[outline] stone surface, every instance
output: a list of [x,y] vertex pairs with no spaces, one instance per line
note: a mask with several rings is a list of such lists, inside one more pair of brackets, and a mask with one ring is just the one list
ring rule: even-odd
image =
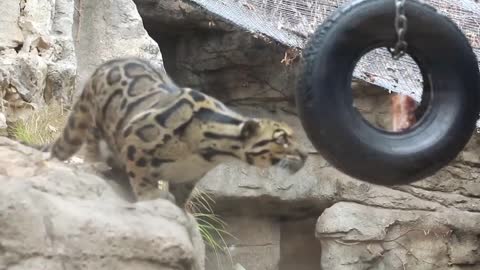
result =
[[4,113],[0,112],[0,136],[6,136],[8,133],[8,128],[5,115]]
[[[223,164],[212,171],[201,181],[201,188],[214,194],[216,213],[226,217],[230,230],[239,239],[230,241],[234,264],[238,262],[247,270],[257,269],[288,270],[292,265],[309,270],[320,268],[320,247],[314,244],[314,228],[308,222],[320,216],[317,234],[322,245],[321,265],[327,269],[402,269],[404,261],[408,269],[433,269],[430,259],[437,260],[436,264],[452,263],[450,269],[478,269],[478,230],[477,215],[480,211],[480,176],[479,135],[475,136],[455,161],[432,177],[411,185],[388,188],[364,183],[343,175],[325,161],[309,143],[295,114],[293,95],[298,70],[295,53],[279,45],[237,29],[201,10],[187,1],[169,0],[134,0],[143,19],[139,15],[132,1],[78,1],[68,0],[44,1],[5,0],[0,3],[1,9],[8,10],[0,21],[0,92],[15,108],[25,106],[24,101],[39,103],[53,99],[69,99],[74,90],[79,91],[83,79],[101,62],[115,56],[140,55],[162,65],[159,48],[149,35],[158,42],[163,53],[165,68],[179,84],[192,86],[221,99],[229,105],[248,114],[282,119],[296,128],[303,143],[312,152],[305,168],[292,177],[279,170],[259,170],[240,163]],[[66,260],[69,264],[67,268],[84,268],[82,261],[91,269],[154,269],[169,267],[159,263],[164,235],[158,226],[182,228],[177,219],[154,215],[139,206],[132,210],[122,209],[126,203],[120,189],[101,184],[82,168],[71,170],[61,166],[48,165],[49,174],[28,152],[22,158],[7,160],[15,169],[1,172],[9,187],[1,190],[0,205],[10,205],[2,198],[13,198],[11,192],[22,190],[19,199],[26,210],[15,222],[48,246],[41,254],[30,241],[0,243],[0,250],[10,250],[8,254],[0,258],[0,267],[7,264],[12,269],[32,269],[42,263],[55,270]],[[357,107],[374,123],[388,128],[388,97],[376,90],[355,96]],[[117,238],[101,223],[109,220],[99,218],[89,243],[81,243],[78,236],[92,226],[86,223],[94,210],[107,215],[118,235],[135,235],[142,239]],[[453,233],[439,239],[415,230],[407,234],[410,242],[388,241],[414,225],[441,234],[451,229]],[[381,240],[371,245],[348,239],[358,231]],[[141,218],[155,225],[155,231],[141,227],[142,232],[132,229]],[[187,232],[176,243],[186,250],[193,250]],[[41,238],[36,230],[47,230],[49,219],[58,224]],[[163,204],[151,207],[169,213],[176,212]],[[77,243],[87,251],[104,252],[99,255],[78,252]],[[118,245],[133,245],[128,257]],[[120,223],[115,213],[124,213],[126,222]],[[228,258],[222,258],[222,269],[228,269]],[[0,240],[6,221],[2,218],[0,222]],[[69,219],[79,222],[66,231]],[[92,205],[98,201],[105,202],[97,211]],[[214,255],[209,254],[209,269],[216,269],[211,262]],[[75,207],[81,208],[75,216],[69,210]],[[398,243],[415,252],[407,254]],[[8,230],[19,230],[9,223]],[[65,172],[72,181],[64,181]],[[336,227],[352,231],[346,234]],[[331,233],[321,233],[325,226]],[[295,263],[295,258],[309,264]],[[333,257],[343,253],[345,258]],[[182,218],[181,224],[190,224]],[[376,256],[381,251],[386,256]],[[388,231],[382,237],[382,229]],[[44,213],[54,214],[52,218]]]
[[[293,65],[286,65],[283,61],[288,49],[273,43],[268,43],[264,40],[249,33],[236,30],[227,32],[198,30],[196,32],[170,38],[165,42],[161,42],[166,34],[151,34],[155,39],[160,41],[160,45],[164,55],[165,67],[169,73],[179,84],[199,89],[220,99],[230,106],[241,105],[260,106],[273,110],[280,105],[293,103],[293,94],[298,68]],[[150,33],[155,31],[147,28]]]
[[77,92],[81,90],[82,84],[86,77],[90,75],[97,66],[105,61],[115,57],[134,56],[138,56],[149,60],[159,68],[163,69],[163,63],[161,54],[158,46],[156,42],[150,38],[143,26],[143,22],[137,10],[136,6],[132,0],[103,1],[91,0],[81,0],[77,6],[78,14],[76,17],[76,24],[77,28],[75,40],[78,63]]
[[162,200],[134,203],[128,201],[119,187],[95,175],[86,172],[84,168],[78,168],[54,161],[44,161],[41,153],[4,138],[0,139],[0,269],[38,269],[39,265],[46,269],[185,269],[204,270],[204,247],[195,220],[189,215],[168,201]]
[[0,92],[15,94],[7,98],[3,95],[8,102],[7,118],[14,118],[20,108],[29,106],[19,106],[20,101],[36,104],[42,104],[50,99],[55,92],[57,98],[64,98],[68,93],[72,92],[76,66],[72,32],[73,20],[73,0],[42,1],[6,0],[0,6],[8,15],[5,20],[0,20],[0,27],[2,33],[0,39],[0,78],[2,82],[0,86]]
[[20,6],[20,0],[5,0],[0,2],[0,9],[6,11],[11,11],[9,12],[4,12],[0,19],[0,50],[4,50],[6,48],[14,48],[20,45],[23,41],[23,37],[22,32],[20,28],[17,23],[21,11]]
[[[75,33],[74,17],[77,11],[74,0],[56,0],[52,12],[54,14],[52,18],[50,35],[53,40],[53,51],[48,62],[48,66],[45,91],[43,91],[43,95],[46,102],[53,100],[69,101],[75,90],[75,80],[78,68],[76,46],[74,37]],[[41,44],[48,46],[48,36],[46,42]],[[95,50],[91,52],[95,55]]]
[[318,270],[319,268],[321,256],[321,246],[317,239],[315,239],[315,228],[314,230],[316,219],[314,218],[308,218],[303,220],[294,220],[281,222],[281,241],[280,239],[281,254],[279,270]]
[[151,0],[133,0],[138,7],[140,13],[145,22],[146,28],[158,31],[176,33],[179,31],[185,31],[203,29],[217,29],[229,31],[235,28],[231,24],[227,23],[208,13],[204,9],[198,8],[198,6],[190,1],[180,0],[169,0],[165,1]]
[[230,216],[222,218],[228,224],[228,230],[235,238],[228,237],[225,239],[231,258],[228,255],[220,253],[216,254],[210,250],[207,261],[206,268],[210,270],[231,269],[237,262],[246,269],[251,270],[274,270],[278,269],[280,257],[280,224],[269,218],[265,218],[251,219],[240,216]]
[[0,130],[3,130],[7,128],[6,118],[3,112],[2,114],[0,111]]
[[446,209],[442,211],[429,211],[395,210],[369,206],[353,203],[339,202],[324,211],[317,223],[316,233],[322,244],[322,253],[321,264],[323,270],[372,269],[417,269],[421,270],[434,269],[480,269],[480,213]]
[[82,88],[85,78],[101,63],[111,58],[131,55],[138,56],[151,60],[159,68],[163,68],[162,58],[157,43],[150,38],[143,26],[142,20],[132,0],[108,1],[97,1],[93,0],[79,1],[70,0],[44,1],[7,0],[0,2],[0,7],[6,15],[0,19],[0,94],[8,102],[6,114],[9,121],[14,121],[32,109],[54,100],[69,103]]
[[224,253],[208,250],[207,254],[208,258],[206,268],[210,270],[235,269],[235,264],[240,264],[244,269],[253,270],[290,270],[294,269],[303,270],[318,270],[320,263],[320,259],[321,253],[320,244],[315,237],[315,226],[316,218],[311,218],[300,220],[280,220],[275,218],[235,215],[237,216],[221,216],[228,225],[226,229],[235,237],[226,237],[225,241],[228,248],[229,255]]

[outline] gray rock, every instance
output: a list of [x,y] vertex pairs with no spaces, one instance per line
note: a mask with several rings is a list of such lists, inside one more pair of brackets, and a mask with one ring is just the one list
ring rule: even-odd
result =
[[6,118],[3,112],[2,114],[0,111],[0,130],[5,130],[7,127]]
[[200,29],[218,29],[226,31],[230,31],[235,28],[232,25],[202,9],[197,5],[190,1],[184,1],[168,0],[164,1],[152,0],[133,0],[138,7],[139,12],[144,20],[147,28],[153,28],[158,31],[167,32],[174,32],[183,30]]
[[18,24],[18,18],[20,14],[20,0],[4,0],[0,2],[0,9],[4,11],[11,11],[9,12],[4,12],[0,21],[0,51],[1,51],[7,48],[15,48],[23,42],[23,37],[22,32]]
[[397,269],[417,269],[421,270],[440,269],[478,269],[480,265],[480,213],[475,213],[457,210],[448,210],[432,212],[427,211],[395,210],[369,206],[353,203],[339,202],[324,211],[318,220],[316,228],[316,234],[322,245],[322,254],[321,263],[322,269],[328,270]]
[[[260,106],[267,109],[274,109],[286,104],[291,104],[298,68],[294,65],[287,66],[281,62],[288,48],[268,43],[264,40],[249,33],[236,30],[223,33],[218,31],[201,31],[191,34],[180,35],[177,39],[177,43],[171,46],[174,50],[160,43],[164,52],[165,61],[175,62],[168,70],[181,85],[186,85],[197,88],[222,100],[230,106],[241,105]],[[161,34],[159,37],[155,36],[157,40],[162,40]]]
[[234,238],[227,237],[226,244],[228,248],[228,252],[231,257],[221,253],[216,254],[212,251],[207,252],[208,259],[205,267],[210,270],[231,269],[236,269],[235,264],[240,263],[242,267],[248,270],[274,270],[278,269],[280,258],[280,224],[268,218],[249,219],[241,216],[233,217],[222,217],[228,225],[228,232],[236,237]]
[[148,34],[143,26],[142,18],[140,16],[135,5],[132,0],[103,1],[91,0],[79,1],[77,21],[77,31],[75,41],[78,64],[78,76],[76,85],[77,93],[81,90],[82,84],[85,80],[97,66],[107,60],[118,57],[131,56],[138,56],[150,60],[159,68],[163,69],[163,61],[158,45]]
[[[73,0],[45,1],[31,1],[5,0],[0,6],[8,15],[6,20],[0,20],[1,37],[0,46],[0,73],[2,78],[1,91],[18,92],[24,101],[39,104],[44,104],[44,93],[48,102],[52,92],[68,93],[72,91],[72,82],[75,76],[76,64],[73,40]],[[52,82],[59,84],[56,88]],[[15,25],[8,23],[13,20]]]
[[52,28],[51,35],[53,39],[53,49],[51,55],[51,61],[48,62],[48,66],[46,84],[44,92],[45,101],[48,102],[53,99],[58,100],[67,101],[71,98],[75,88],[75,81],[77,70],[77,56],[74,37],[75,37],[74,18],[77,13],[75,7],[75,1],[71,0],[61,0],[55,2],[54,8],[55,12],[52,21]]
[[[0,5],[5,14],[0,21],[0,93],[10,92],[19,94],[23,101],[41,106],[53,99],[69,103],[74,96],[76,88],[77,93],[82,89],[84,80],[89,76],[93,69],[101,63],[112,58],[131,55],[138,56],[151,60],[158,68],[163,69],[163,63],[160,51],[156,42],[151,39],[143,26],[142,20],[132,0],[126,0],[105,2],[92,0],[86,1],[62,0],[52,1],[34,1],[4,0]],[[13,121],[18,117],[18,107],[17,111],[7,111],[7,117]]]
[[237,270],[236,265],[239,264],[247,270],[315,270],[319,269],[321,250],[320,243],[315,237],[315,224],[318,218],[311,218],[300,220],[284,220],[272,217],[261,217],[243,216],[240,215],[236,216],[221,216],[228,225],[226,229],[235,237],[225,237],[225,243],[229,252],[214,252],[210,249],[207,249],[207,261],[206,265],[208,270]]
[[[230,231],[240,239],[229,241],[234,260],[247,269],[291,270],[292,265],[300,269],[318,269],[320,264],[319,251],[311,245],[314,228],[310,223],[283,225],[278,220],[315,219],[325,211],[318,223],[332,232],[318,234],[322,244],[322,265],[330,269],[360,269],[371,266],[375,269],[404,269],[397,256],[412,269],[429,269],[430,264],[419,261],[390,241],[403,229],[410,229],[413,224],[440,234],[452,227],[454,232],[443,242],[428,235],[409,233],[410,243],[398,242],[412,250],[416,258],[438,260],[438,264],[451,263],[450,269],[478,269],[478,232],[472,229],[480,208],[480,179],[479,135],[475,136],[455,161],[432,177],[411,185],[388,188],[360,182],[339,172],[318,155],[307,139],[296,116],[292,100],[298,68],[295,61],[287,67],[282,61],[288,49],[234,28],[186,1],[131,0],[111,1],[81,0],[74,6],[74,0],[38,1],[2,0],[0,7],[7,11],[0,21],[0,92],[17,90],[25,101],[40,103],[54,99],[69,99],[75,90],[80,91],[83,80],[101,62],[117,56],[136,55],[151,59],[163,68],[159,49],[149,34],[160,43],[168,71],[182,85],[194,86],[225,101],[239,110],[255,116],[266,116],[287,121],[298,130],[302,142],[312,153],[304,170],[291,177],[280,170],[259,170],[240,163],[223,164],[209,173],[201,182],[201,188],[214,194],[216,214],[229,215]],[[122,189],[87,172],[84,167],[73,169],[57,163],[41,163],[36,152],[0,140],[0,158],[5,163],[0,165],[0,269],[36,269],[40,264],[52,269],[68,268],[105,269],[171,269],[169,253],[181,269],[203,255],[203,242],[198,234],[189,230],[193,222],[172,206],[163,202],[135,205],[133,209]],[[367,119],[387,128],[388,98],[374,91],[360,96],[357,106],[366,113]],[[365,246],[363,237],[349,242],[337,228],[344,224],[348,236],[355,235],[357,230],[366,235],[380,235],[374,244]],[[167,238],[168,232],[175,232],[177,239]],[[296,260],[309,261],[300,267]],[[337,202],[349,202],[347,209]],[[349,245],[337,244],[338,240],[347,241]],[[345,258],[333,257],[336,253],[343,254]],[[228,269],[226,259],[222,269]],[[387,231],[382,239],[382,228]],[[192,255],[194,249],[201,253]],[[217,269],[214,264],[207,269]],[[165,247],[169,243],[176,248]]]
[[137,203],[129,202],[105,180],[84,170],[53,161],[44,161],[45,155],[4,138],[0,139],[0,269],[38,269],[39,265],[47,269],[175,269],[204,270],[204,246],[195,221],[192,217],[168,201],[160,200]]

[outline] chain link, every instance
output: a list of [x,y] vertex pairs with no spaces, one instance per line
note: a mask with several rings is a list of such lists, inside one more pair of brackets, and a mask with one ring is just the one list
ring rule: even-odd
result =
[[405,0],[395,0],[395,19],[394,24],[397,36],[397,41],[393,49],[389,48],[390,53],[392,54],[392,58],[396,60],[400,59],[400,58],[406,54],[406,50],[408,45],[405,39],[405,35],[408,27],[407,22],[407,18],[405,14]]

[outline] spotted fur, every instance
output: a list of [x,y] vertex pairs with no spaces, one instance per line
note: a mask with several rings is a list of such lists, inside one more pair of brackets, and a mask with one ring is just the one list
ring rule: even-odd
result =
[[255,166],[264,168],[278,164],[295,172],[302,168],[307,155],[295,142],[292,129],[287,124],[267,119],[247,118],[233,111],[214,98],[190,88],[181,88],[174,84],[168,76],[145,61],[137,58],[123,58],[109,61],[99,67],[88,80],[79,99],[74,105],[62,134],[50,147],[51,156],[64,161],[74,155],[85,142],[87,151],[91,158],[100,158],[116,169],[121,169],[128,174],[131,186],[138,200],[145,200],[170,196],[157,188],[157,183],[168,183],[170,193],[174,196],[178,205],[183,206],[198,180],[216,165],[229,159],[238,159]]

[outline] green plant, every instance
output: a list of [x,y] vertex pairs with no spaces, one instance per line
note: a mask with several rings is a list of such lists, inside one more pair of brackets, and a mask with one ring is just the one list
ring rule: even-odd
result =
[[215,214],[211,205],[216,201],[212,198],[208,193],[195,188],[190,199],[187,203],[186,208],[195,218],[198,224],[200,232],[205,243],[214,252],[218,264],[220,263],[219,254],[221,252],[227,255],[233,268],[233,261],[227,244],[224,237],[236,238],[225,229],[227,225],[219,216]]
[[40,145],[49,143],[55,139],[62,130],[62,128],[66,120],[67,114],[64,110],[62,105],[58,104],[51,104],[40,109],[30,114],[21,120],[16,121],[11,130],[11,136],[15,139],[29,144]]

